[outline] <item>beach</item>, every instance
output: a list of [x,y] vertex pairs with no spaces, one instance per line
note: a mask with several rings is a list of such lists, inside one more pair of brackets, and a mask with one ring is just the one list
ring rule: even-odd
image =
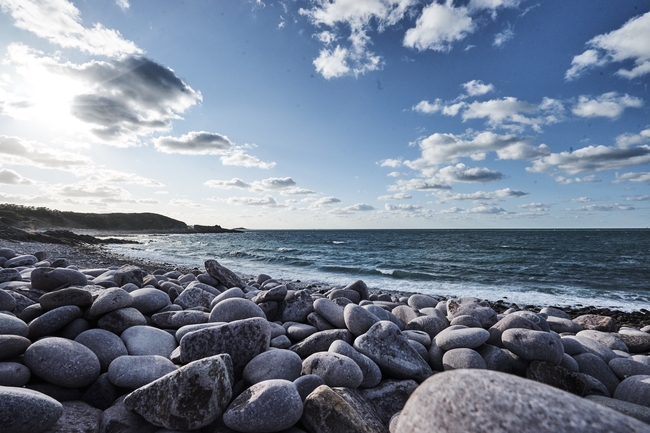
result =
[[[5,268],[0,268],[0,348],[0,427],[7,432],[71,431],[85,425],[92,432],[154,431],[331,433],[345,431],[396,433],[471,431],[541,432],[604,431],[650,431],[650,355],[647,311],[614,311],[596,307],[556,308],[552,305],[516,305],[500,300],[372,290],[361,280],[352,278],[347,285],[331,285],[295,279],[279,280],[268,274],[240,275],[210,257],[199,268],[122,256],[102,245],[1,241],[0,250]],[[452,400],[454,410],[445,408]]]

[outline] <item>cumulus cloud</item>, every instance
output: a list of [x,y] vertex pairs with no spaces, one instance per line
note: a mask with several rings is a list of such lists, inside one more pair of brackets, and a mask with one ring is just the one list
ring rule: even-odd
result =
[[24,177],[15,171],[10,169],[0,168],[0,184],[17,185],[33,185],[34,181],[30,179]]
[[628,133],[619,135],[616,139],[617,146],[622,147],[627,147],[639,144],[650,143],[650,129],[645,129],[638,134],[634,134]]
[[528,193],[510,188],[506,188],[495,191],[478,191],[471,193],[453,193],[446,191],[436,192],[435,194],[438,198],[440,203],[451,201],[495,201],[511,198],[516,198],[528,196]]
[[628,181],[633,182],[646,183],[650,183],[650,172],[630,172],[619,175],[617,172],[616,178],[612,183],[622,183]]
[[482,205],[473,208],[469,210],[469,213],[480,214],[501,214],[508,213],[507,211],[500,207],[496,206],[490,206]]
[[626,197],[626,201],[646,201],[650,200],[650,195],[635,195],[637,196],[632,196]]
[[252,184],[247,183],[242,180],[238,178],[234,178],[230,180],[209,180],[203,183],[205,185],[212,188],[227,189],[239,188],[242,189],[250,189]]
[[582,197],[577,198],[573,199],[571,199],[571,202],[582,203],[590,202],[592,201],[590,198],[582,196]]
[[616,92],[608,92],[594,99],[584,96],[579,96],[577,104],[573,107],[572,112],[576,115],[582,117],[607,117],[611,119],[616,119],[622,114],[625,108],[639,108],[643,106],[643,99],[627,95],[621,95]]
[[[73,3],[65,0],[0,0],[0,6],[3,11],[10,13],[14,20],[16,27],[30,32],[64,48],[74,48],[89,54],[116,57],[124,55],[142,54],[142,50],[131,41],[125,40],[118,31],[106,28],[98,23],[91,28],[84,27],[80,16],[80,12]],[[124,4],[128,7],[128,0],[118,0],[118,5],[124,8]]]
[[365,212],[374,210],[375,209],[373,206],[366,204],[362,203],[358,203],[341,209],[344,211]]
[[479,80],[472,80],[461,85],[465,90],[468,96],[472,97],[484,95],[493,91],[494,91],[494,86],[491,84],[486,84]]
[[403,192],[402,193],[398,193],[390,195],[383,195],[378,197],[378,200],[404,200],[411,199],[413,195]]
[[418,205],[399,204],[397,205],[386,203],[385,206],[385,210],[392,212],[398,211],[401,212],[419,212],[422,210],[422,206]]
[[341,200],[335,197],[330,196],[328,197],[323,197],[312,202],[311,203],[308,207],[308,208],[313,209],[318,209],[333,205],[334,204],[341,203]]
[[517,206],[518,208],[530,211],[542,212],[546,212],[550,209],[550,205],[548,204],[536,202],[531,202],[533,203],[522,204]]
[[577,208],[569,208],[565,210],[571,211],[590,212],[599,212],[603,211],[607,212],[612,211],[628,211],[635,210],[634,206],[622,205],[616,203],[612,205],[590,205],[584,206]]
[[428,49],[436,51],[448,52],[454,43],[464,39],[476,30],[476,25],[471,18],[469,9],[466,7],[454,7],[452,1],[448,1],[442,5],[434,1],[424,8],[421,15],[417,19],[415,27],[408,30],[405,35],[403,42],[404,46],[423,51]]
[[237,205],[252,206],[275,207],[279,207],[283,205],[278,204],[276,200],[271,195],[267,195],[261,198],[257,197],[231,197],[227,199],[227,203]]
[[635,66],[630,69],[621,68],[617,71],[616,75],[629,79],[637,78],[650,73],[650,45],[648,41],[650,37],[650,11],[627,21],[621,28],[596,36],[586,43],[588,49],[581,54],[574,57],[571,64],[565,75],[566,80],[572,80],[578,78],[586,71],[592,68],[601,66],[611,63],[618,63],[631,60]]
[[402,165],[402,160],[400,159],[387,159],[380,161],[379,164],[382,167],[389,167],[394,168],[398,167]]
[[590,183],[601,182],[595,175],[587,175],[589,176],[568,178],[563,176],[559,176],[555,177],[556,182],[567,185],[571,184],[584,183]]
[[116,0],[116,4],[124,11],[128,10],[130,7],[130,5],[129,0]]
[[541,126],[560,122],[563,118],[564,108],[563,104],[559,101],[549,98],[544,98],[540,104],[532,104],[513,97],[503,97],[505,98],[485,101],[476,101],[466,105],[462,115],[463,121],[474,119],[486,119],[489,126],[494,127],[501,127],[518,130],[525,126],[530,126],[536,131],[541,131]]
[[274,162],[265,162],[261,160],[257,157],[250,155],[241,149],[236,149],[231,155],[223,156],[220,159],[223,165],[239,166],[249,168],[271,169],[277,164]]
[[440,99],[436,99],[433,104],[428,101],[424,100],[420,101],[419,103],[412,107],[412,111],[418,112],[422,114],[432,114],[440,112],[444,107]]
[[33,142],[29,142],[17,137],[0,135],[0,152],[4,163],[11,164],[34,166],[41,168],[65,170],[66,171],[76,171],[92,166],[92,160],[85,156],[69,152],[52,149],[46,149],[45,146]]
[[202,131],[193,131],[179,137],[164,136],[153,139],[156,149],[165,153],[176,153],[189,155],[224,154],[228,153],[234,146],[233,142],[229,140],[227,136],[219,134]]
[[402,179],[398,180],[395,184],[390,186],[388,189],[391,191],[407,191],[412,190],[425,191],[442,190],[446,190],[452,188],[447,184],[441,183],[436,179],[421,179],[417,178],[408,180]]
[[131,194],[123,188],[117,186],[102,184],[98,184],[94,182],[82,181],[76,183],[55,187],[54,190],[57,194],[63,197],[78,198],[97,198],[104,199],[109,198],[117,200],[125,200],[131,198]]
[[465,183],[479,182],[484,183],[503,179],[504,175],[500,172],[491,170],[487,168],[472,167],[468,167],[464,164],[460,163],[458,165],[443,167],[435,177],[439,179],[443,182],[467,182]]

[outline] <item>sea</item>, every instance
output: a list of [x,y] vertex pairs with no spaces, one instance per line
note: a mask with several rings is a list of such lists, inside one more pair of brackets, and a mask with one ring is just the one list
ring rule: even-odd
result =
[[448,297],[472,296],[493,301],[502,300],[522,307],[526,305],[570,307],[590,306],[628,311],[650,308],[650,230],[646,229],[466,229],[450,230],[436,229],[432,230],[247,230],[241,233],[203,234],[141,234],[124,236],[139,243],[107,246],[111,251],[127,256],[163,263],[202,268],[205,260],[213,259],[237,273],[253,276],[263,273],[279,279],[337,286],[343,286],[361,279],[374,291],[420,293]]

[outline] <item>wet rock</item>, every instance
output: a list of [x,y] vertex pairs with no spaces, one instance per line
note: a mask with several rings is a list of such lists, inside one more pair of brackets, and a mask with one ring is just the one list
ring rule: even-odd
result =
[[156,355],[147,355],[131,356],[121,356],[112,361],[108,369],[108,377],[111,383],[119,387],[131,389],[136,389],[154,381],[171,372],[176,370],[175,366],[169,359]]
[[86,275],[76,270],[65,268],[40,267],[33,270],[31,274],[31,284],[33,289],[46,291],[48,292],[72,286],[85,286],[88,282]]
[[37,341],[29,346],[25,352],[24,357],[25,364],[33,374],[52,384],[70,388],[77,388],[89,385],[100,375],[100,363],[96,355],[88,348],[77,342],[57,337],[48,337]]
[[334,341],[342,340],[348,343],[352,343],[352,334],[346,329],[336,329],[332,330],[327,330],[314,333],[300,342],[290,347],[289,349],[297,353],[302,359],[306,358],[312,354],[318,352],[326,352]]
[[296,387],[292,382],[280,379],[273,379],[257,383],[247,389],[232,402],[225,412],[223,418],[225,425],[236,431],[247,432],[277,432],[291,427],[299,421],[303,413],[303,403]]
[[267,380],[276,379],[282,379],[292,381],[296,380],[300,376],[302,368],[302,360],[295,352],[288,350],[270,350],[261,353],[252,359],[246,366],[243,371],[243,378],[248,384],[253,384]]
[[331,387],[339,387],[356,388],[363,382],[363,374],[359,366],[349,357],[332,352],[317,352],[306,358],[302,363],[302,374],[315,374],[323,378],[325,384]]
[[173,430],[192,430],[204,427],[215,421],[223,412],[232,397],[232,388],[234,381],[232,364],[228,355],[218,355],[192,362],[157,380],[134,391],[124,399],[124,403],[127,408],[139,414],[152,424]]
[[[494,371],[455,370],[433,376],[416,389],[404,407],[397,425],[397,431],[401,433],[418,433],[442,431],[528,433],[585,432],[601,433],[608,432],[648,432],[648,425],[587,400],[551,387],[514,376]],[[449,402],[454,402],[454,410],[449,410]]]
[[50,397],[38,392],[24,388],[0,386],[0,421],[3,433],[39,433],[44,431],[53,426],[63,413],[63,406],[57,401]]
[[233,272],[225,267],[221,265],[215,260],[208,260],[204,263],[207,273],[214,278],[221,284],[228,288],[239,287],[237,288],[243,289],[247,286],[242,279]]
[[535,361],[545,361],[557,365],[561,364],[564,349],[559,337],[547,332],[517,328],[505,330],[502,335],[502,341],[505,347],[512,352],[523,359],[530,362]]
[[582,397],[590,395],[607,396],[611,395],[603,383],[588,374],[576,372],[572,372],[562,366],[558,366],[545,362],[535,361],[531,363],[526,372],[527,378],[562,390]]
[[422,381],[433,373],[429,366],[409,344],[407,339],[395,324],[385,321],[380,321],[371,327],[367,333],[356,338],[353,345],[355,349],[372,359],[380,368],[383,372],[397,379],[411,379]]
[[173,350],[177,347],[177,342],[173,335],[167,332],[157,328],[149,326],[134,326],[125,330],[120,337],[127,349],[129,355],[159,355],[168,359]]

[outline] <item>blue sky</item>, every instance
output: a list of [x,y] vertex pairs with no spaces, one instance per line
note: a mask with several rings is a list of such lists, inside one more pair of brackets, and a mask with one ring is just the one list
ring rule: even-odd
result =
[[136,1],[0,0],[0,202],[87,212],[156,212],[193,223],[252,228],[370,228],[647,227],[650,216],[650,2],[485,0],[453,1],[383,0],[236,0]]

